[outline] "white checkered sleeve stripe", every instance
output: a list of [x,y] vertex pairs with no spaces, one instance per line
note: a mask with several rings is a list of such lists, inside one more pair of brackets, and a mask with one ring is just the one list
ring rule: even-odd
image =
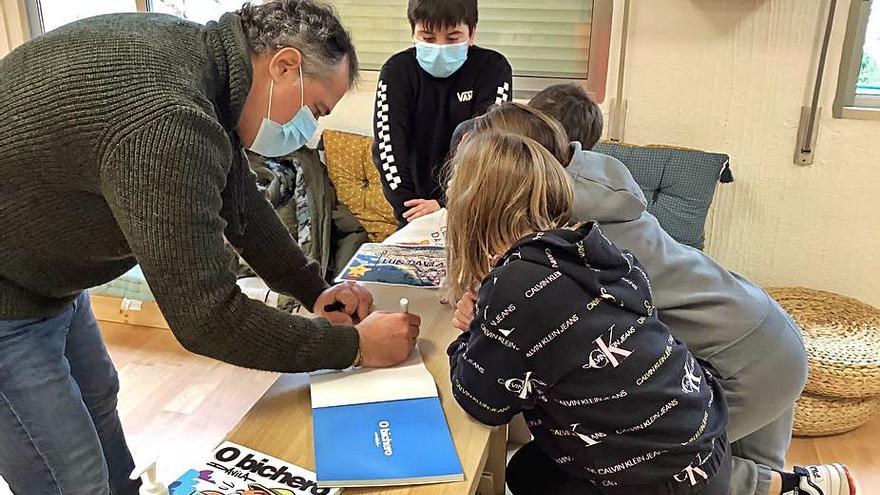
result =
[[503,103],[509,101],[510,97],[509,92],[510,94],[510,86],[509,82],[505,82],[497,88],[497,94],[495,104]]
[[402,182],[398,174],[398,169],[395,162],[391,140],[389,117],[389,106],[387,100],[387,84],[380,80],[378,84],[376,103],[376,129],[378,138],[379,156],[384,174],[384,178],[389,187],[392,191],[396,190]]

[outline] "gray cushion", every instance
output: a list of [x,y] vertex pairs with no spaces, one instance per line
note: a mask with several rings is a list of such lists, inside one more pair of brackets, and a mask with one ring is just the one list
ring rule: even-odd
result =
[[[661,225],[673,238],[682,243],[700,249],[704,248],[704,231],[706,217],[714,196],[715,188],[724,171],[729,168],[729,157],[723,154],[660,146],[640,146],[603,142],[594,146],[594,151],[615,157],[627,166],[645,194],[648,202],[648,211],[658,218]],[[732,178],[728,172],[724,177]]]

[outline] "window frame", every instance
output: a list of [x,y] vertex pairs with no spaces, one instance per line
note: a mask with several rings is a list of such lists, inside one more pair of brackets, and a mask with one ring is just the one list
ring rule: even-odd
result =
[[834,118],[855,119],[880,120],[880,95],[856,95],[856,88],[863,55],[866,32],[872,6],[874,0],[851,0],[847,21],[846,31],[842,53],[836,95],[832,111]]
[[38,0],[25,0],[24,4],[25,6],[25,11],[27,18],[27,23],[29,38],[32,39],[44,33],[41,11],[38,4]]
[[606,96],[613,18],[613,0],[593,0],[593,7],[591,20],[590,45],[587,73],[581,78],[560,78],[533,76],[514,76],[514,98],[531,98],[547,87],[557,84],[568,83],[580,84],[589,95],[598,103],[603,103]]

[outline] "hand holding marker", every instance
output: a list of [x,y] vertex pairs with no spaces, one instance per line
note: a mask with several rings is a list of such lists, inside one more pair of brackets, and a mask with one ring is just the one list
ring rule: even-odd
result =
[[[324,306],[324,312],[336,312],[344,310],[344,304],[339,301],[334,302],[334,303]],[[408,308],[409,302],[407,298],[400,298],[400,313],[409,313]]]
[[[360,340],[360,358],[355,365],[370,368],[383,368],[396,365],[406,360],[409,356],[417,342],[421,320],[418,315],[409,313],[409,300],[403,297],[400,301],[400,312],[394,313],[379,311],[374,312],[361,322],[355,326]],[[325,311],[331,312],[338,307],[336,303],[325,306]]]

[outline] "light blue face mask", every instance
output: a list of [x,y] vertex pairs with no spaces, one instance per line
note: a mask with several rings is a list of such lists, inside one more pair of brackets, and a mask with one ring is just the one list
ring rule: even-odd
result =
[[270,82],[269,112],[267,117],[263,119],[259,130],[250,150],[265,157],[273,158],[287,155],[305,146],[318,129],[318,123],[312,112],[304,103],[304,93],[302,71],[300,66],[301,109],[290,121],[283,125],[278,124],[269,118],[271,114],[272,97],[274,90],[274,81]]
[[469,47],[467,42],[445,45],[439,45],[420,41],[416,41],[416,54],[418,62],[421,68],[433,76],[439,78],[444,78],[448,77],[460,69],[466,61]]

